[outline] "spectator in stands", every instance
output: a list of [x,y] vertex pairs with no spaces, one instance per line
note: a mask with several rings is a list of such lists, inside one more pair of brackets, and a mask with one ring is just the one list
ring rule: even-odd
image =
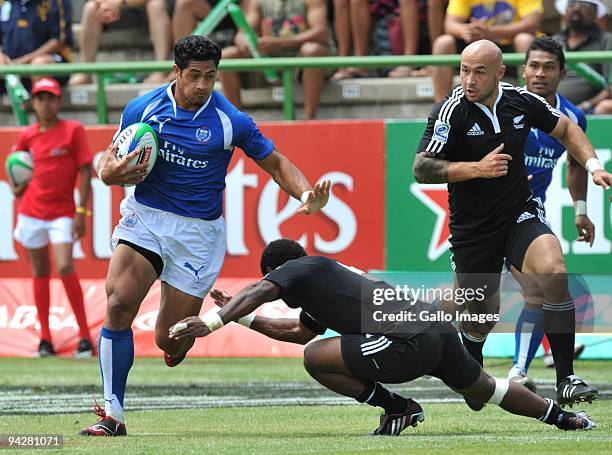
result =
[[429,37],[432,48],[436,39],[444,33],[444,19],[449,0],[427,0],[427,22]]
[[[610,25],[609,16],[612,9],[612,0],[601,0],[605,8],[605,12],[598,8],[598,13],[597,22],[601,29],[608,30]],[[561,16],[561,29],[566,29],[567,27],[565,16],[568,0],[555,0],[554,4],[556,12]],[[546,3],[545,5],[545,15],[546,13]],[[558,33],[561,30],[557,30]]]
[[[258,34],[258,49],[261,54],[267,56],[298,56],[308,57],[329,55],[330,49],[327,31],[327,6],[325,0],[250,0],[246,12],[246,19]],[[315,118],[321,91],[323,87],[325,75],[323,69],[303,69],[302,78],[304,93],[304,114],[307,120]],[[222,71],[220,76],[225,96],[237,107],[241,108],[239,73]],[[234,46],[223,49],[223,59],[250,57],[244,32],[239,31],[236,36]]]
[[[150,39],[152,43],[155,60],[161,61],[169,59],[172,47],[171,24],[167,9],[166,0],[88,0],[84,7],[81,22],[81,31],[79,39],[80,57],[81,62],[94,62],[100,44],[101,36],[104,26],[119,20],[124,9],[145,7],[148,18]],[[91,76],[83,73],[75,73],[68,82],[72,85],[87,84],[92,82]],[[152,72],[143,82],[148,83],[159,83],[165,81],[166,73],[162,72]]]
[[[488,39],[497,43],[504,52],[525,52],[529,46],[539,28],[543,9],[542,0],[502,0],[494,2],[489,0],[450,0],[447,10],[444,25],[445,34],[437,38],[433,45],[433,54],[454,54],[461,51],[468,43],[483,39]],[[448,93],[452,87],[452,82],[454,71],[453,67],[447,67],[435,66],[432,72],[433,76],[435,96],[436,101],[442,100]]]
[[[81,286],[73,264],[73,243],[85,233],[85,216],[91,213],[86,209],[91,189],[91,155],[83,127],[79,122],[60,119],[58,115],[61,102],[61,90],[58,82],[50,78],[43,78],[34,83],[32,91],[32,106],[38,121],[21,132],[13,149],[31,152],[34,171],[30,181],[20,185],[11,184],[12,192],[18,197],[22,196],[19,205],[14,237],[27,250],[33,271],[33,293],[41,329],[41,338],[38,353],[41,357],[55,354],[49,328],[50,284],[50,256],[48,244],[52,244],[56,266],[78,324],[80,340],[75,357],[89,357],[94,353],[85,312]],[[78,175],[80,179],[80,204],[75,209],[74,190]]]
[[[205,18],[214,7],[218,4],[220,0],[175,0],[172,24],[173,35],[175,42],[184,37],[192,33],[198,23]],[[230,16],[226,15],[209,37],[223,48],[228,47],[233,45],[236,33],[236,27]],[[246,12],[248,0],[242,0],[240,3],[241,8]]]
[[[422,19],[420,14],[421,10],[421,6],[425,7],[425,3],[421,5],[421,0],[398,0],[399,4],[399,15],[401,26],[402,35],[404,47],[403,52],[404,55],[416,55],[420,51],[421,25]],[[409,66],[400,66],[395,68],[388,73],[388,77],[396,78],[403,77],[418,76],[427,74],[429,70],[416,70]],[[428,22],[425,18],[422,22]]]
[[[46,64],[67,62],[71,60],[72,33],[71,28],[72,9],[71,0],[32,0],[28,1],[10,0],[5,0],[0,7],[0,64]],[[28,86],[29,80],[24,80]]]
[[[386,11],[393,11],[397,5],[391,0],[333,0],[334,10],[334,32],[339,56],[347,56],[351,55],[351,47],[355,56],[366,56],[369,52],[370,31],[372,26],[371,8],[385,8]],[[350,67],[348,68],[340,68],[332,75],[331,80],[335,81],[359,77],[367,77],[368,73],[367,69]]]
[[[389,40],[392,53],[406,55],[429,54],[431,50],[428,40],[430,20],[428,16],[428,0],[334,0],[334,27],[339,55],[344,56],[350,55],[352,43],[354,56],[364,56],[370,54],[369,47],[372,26],[377,27],[378,21],[385,21],[385,27],[389,29],[383,35]],[[330,79],[334,81],[358,77],[367,77],[369,73],[365,68],[339,68]],[[391,77],[404,77],[424,75],[431,72],[427,69],[415,69],[409,66],[400,66],[391,70],[387,75]],[[434,14],[433,26],[438,18],[441,35],[442,21],[444,14],[443,8],[440,16]],[[441,0],[445,6],[445,0]],[[374,43],[380,45],[379,41]]]
[[609,30],[610,26],[610,21],[609,19],[610,13],[612,9],[612,0],[602,0],[603,3],[606,8],[606,11],[604,15],[600,16],[598,16],[597,21],[600,27],[604,30]]
[[[599,0],[566,0],[561,4],[557,3],[557,8],[565,12],[564,21],[567,29],[553,37],[564,45],[566,51],[597,51],[612,50],[612,33],[602,30],[597,23],[597,18],[606,16],[606,6]],[[612,98],[610,94],[610,87],[603,89],[598,89],[572,71],[569,72],[559,86],[559,92],[586,113],[605,114],[612,113]],[[604,76],[606,80],[610,81],[610,62],[604,64],[600,63],[588,63],[593,69]]]

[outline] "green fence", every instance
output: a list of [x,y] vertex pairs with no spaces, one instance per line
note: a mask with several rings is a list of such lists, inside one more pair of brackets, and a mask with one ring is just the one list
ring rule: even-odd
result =
[[[284,91],[283,111],[285,120],[294,120],[293,71],[297,69],[310,68],[329,68],[352,67],[375,68],[390,68],[402,65],[412,66],[441,65],[459,65],[460,55],[419,55],[417,56],[377,56],[353,57],[273,58],[223,60],[220,64],[220,71],[243,71],[250,72],[266,70],[281,71]],[[147,73],[155,71],[169,71],[174,62],[144,61],[142,62],[119,62],[73,63],[50,65],[14,65],[0,66],[0,76],[9,74],[22,75],[68,75],[78,72],[97,74],[97,104],[98,124],[108,124],[108,113],[104,77],[112,73],[122,72]],[[612,62],[612,51],[566,53],[566,59],[568,63]],[[504,63],[509,64],[523,64],[524,54],[512,53],[504,55]]]

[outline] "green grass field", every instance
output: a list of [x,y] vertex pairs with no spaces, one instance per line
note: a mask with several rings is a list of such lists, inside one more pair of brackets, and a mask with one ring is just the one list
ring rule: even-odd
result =
[[[421,402],[427,418],[419,427],[406,429],[400,437],[368,437],[367,433],[377,426],[379,410],[353,402],[326,391],[309,378],[298,359],[189,359],[178,368],[168,369],[161,359],[137,359],[131,372],[126,397],[126,419],[128,438],[85,438],[77,436],[79,429],[95,421],[95,416],[87,409],[92,405],[94,394],[102,401],[96,360],[78,361],[67,359],[0,359],[0,435],[59,434],[64,435],[64,447],[56,453],[106,453],[121,450],[133,453],[263,453],[267,454],[308,453],[404,453],[409,450],[443,453],[455,452],[468,453],[612,453],[612,362],[578,361],[575,370],[600,388],[602,398],[592,405],[586,404],[574,409],[586,409],[598,425],[592,432],[565,433],[531,419],[509,415],[494,405],[479,413],[471,412],[456,395],[449,391],[436,379],[423,379],[392,388]],[[536,358],[530,374],[537,379],[542,395],[551,396],[554,371],[540,367],[540,360]],[[496,376],[505,376],[509,363],[507,359],[488,359],[487,370]]]

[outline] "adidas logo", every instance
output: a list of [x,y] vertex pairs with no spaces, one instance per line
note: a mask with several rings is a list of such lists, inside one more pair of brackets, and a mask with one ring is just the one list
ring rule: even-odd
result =
[[471,128],[467,133],[468,136],[475,136],[484,135],[484,131],[482,130],[478,124],[479,123],[474,123],[474,124]]

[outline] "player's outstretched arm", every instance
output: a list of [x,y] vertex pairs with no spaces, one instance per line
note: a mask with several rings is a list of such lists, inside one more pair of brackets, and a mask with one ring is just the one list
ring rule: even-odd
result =
[[328,202],[331,185],[329,180],[319,183],[313,188],[300,170],[290,160],[275,149],[272,153],[265,158],[256,162],[260,167],[270,174],[276,183],[288,194],[301,201],[303,205],[297,213],[308,214],[316,212],[323,208]]
[[169,337],[172,339],[181,339],[186,336],[203,337],[231,322],[239,319],[253,312],[263,303],[276,300],[279,296],[281,291],[279,286],[269,281],[261,280],[248,286],[243,289],[225,305],[219,312],[211,311],[204,315],[202,319],[196,316],[186,318],[169,328]]
[[318,335],[313,332],[302,324],[299,319],[283,318],[268,318],[260,316],[256,316],[250,324],[250,328],[271,338],[281,341],[299,344],[306,344]]
[[236,320],[251,313],[264,303],[276,300],[279,296],[281,292],[280,287],[276,284],[266,280],[261,280],[250,285],[243,289],[226,304],[219,312],[219,316],[223,319],[224,323]]
[[[596,185],[600,186],[606,190],[612,186],[612,175],[606,171],[598,160],[594,148],[580,127],[574,123],[565,116],[561,115],[555,128],[550,134],[560,140],[565,146],[568,152],[580,165],[584,167],[591,173],[593,181]],[[609,199],[612,200],[612,194]]]
[[117,145],[110,144],[100,159],[96,169],[100,180],[107,185],[116,185],[137,184],[143,181],[146,176],[147,164],[139,164],[132,166],[128,166],[131,160],[137,156],[140,151],[136,150],[119,160],[116,159]]
[[[299,319],[287,318],[269,318],[257,315],[248,315],[235,321],[267,336],[276,340],[300,344],[305,344],[318,335],[303,325]],[[222,308],[233,298],[230,295],[218,289],[213,289],[210,294],[216,305]]]
[[510,155],[502,153],[505,144],[501,144],[488,154],[479,162],[451,162],[438,158],[435,154],[427,152],[421,152],[417,154],[413,168],[415,178],[418,183],[455,183],[480,178],[494,178],[503,176],[508,173],[508,161],[513,160]]

